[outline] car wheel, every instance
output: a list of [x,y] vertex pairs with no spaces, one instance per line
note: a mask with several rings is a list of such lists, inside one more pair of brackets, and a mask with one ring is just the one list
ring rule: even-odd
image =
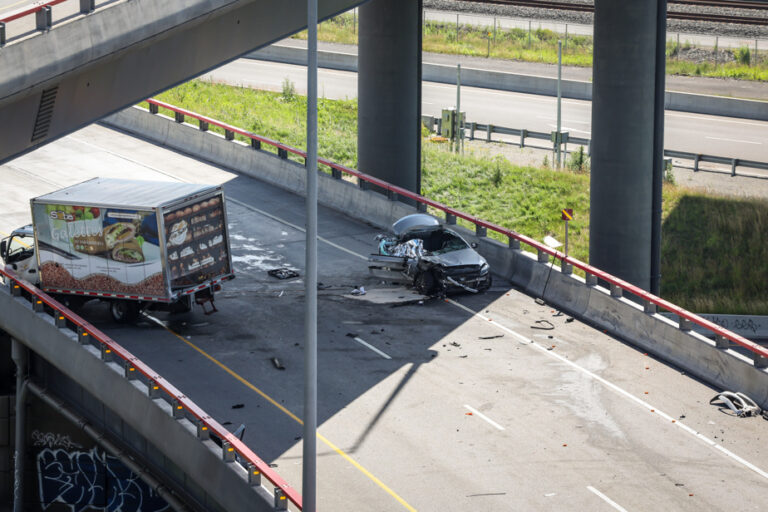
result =
[[489,290],[492,285],[492,276],[489,272],[488,274],[485,281],[478,287],[478,291],[483,292]]
[[431,295],[435,293],[437,286],[437,282],[435,277],[432,271],[426,270],[428,271],[423,271],[418,274],[415,279],[414,284],[415,287],[418,292],[424,295]]
[[110,303],[110,312],[114,320],[119,323],[130,323],[134,322],[138,319],[140,312],[139,304],[136,302],[124,300],[112,300]]

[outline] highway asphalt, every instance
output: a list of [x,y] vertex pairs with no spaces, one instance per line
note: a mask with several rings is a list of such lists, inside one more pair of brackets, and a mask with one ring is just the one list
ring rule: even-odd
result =
[[[319,328],[319,509],[383,511],[550,510],[763,510],[768,506],[765,438],[768,424],[760,418],[738,419],[707,404],[716,390],[602,332],[536,302],[499,278],[488,293],[394,307],[365,301],[389,286],[367,277],[366,259],[378,229],[322,207],[320,211]],[[301,453],[303,300],[301,280],[281,281],[268,276],[265,270],[287,264],[303,274],[304,237],[303,198],[103,127],[91,126],[1,167],[4,183],[13,185],[0,209],[0,230],[5,232],[28,219],[28,198],[95,176],[131,176],[136,178],[224,183],[237,278],[226,284],[216,303],[220,312],[206,317],[199,309],[185,316],[151,315],[135,325],[121,326],[111,322],[104,304],[87,305],[82,314],[164,376],[219,421],[233,429],[246,424],[244,440],[296,488],[301,488]],[[369,295],[356,300],[348,295],[353,287],[363,284]],[[271,358],[278,358],[285,370],[277,369]]]
[[[665,149],[768,162],[768,122],[668,111],[665,115]],[[461,87],[461,109],[466,112],[467,122],[490,123],[498,126],[544,132],[556,129],[557,98],[470,87]],[[240,59],[201,76],[205,80],[269,90],[280,91],[285,78],[293,82],[298,93],[306,95],[306,67],[301,66],[245,59]],[[357,97],[357,73],[320,68],[318,75],[318,94],[326,98],[349,99]],[[567,99],[562,101],[562,128],[577,137],[591,138],[591,102]],[[456,103],[456,86],[424,81],[422,88],[422,114],[439,117],[443,108],[452,108]]]

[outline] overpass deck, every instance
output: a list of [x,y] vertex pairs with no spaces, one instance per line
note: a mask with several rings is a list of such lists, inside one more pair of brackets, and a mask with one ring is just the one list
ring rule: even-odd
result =
[[[320,280],[324,285],[319,297],[319,509],[324,510],[465,510],[471,507],[504,510],[645,510],[655,508],[694,510],[764,509],[768,500],[762,491],[768,475],[760,464],[766,452],[759,440],[767,425],[761,418],[736,419],[707,404],[716,390],[590,326],[570,319],[499,280],[488,293],[393,307],[364,301],[385,285],[368,279],[365,260],[378,230],[334,211],[320,208]],[[96,175],[225,183],[237,277],[220,295],[217,315],[155,316],[130,327],[114,325],[101,305],[87,305],[83,314],[99,328],[157,370],[222,424],[246,425],[244,441],[293,485],[301,486],[302,325],[302,280],[277,281],[265,270],[286,264],[303,272],[303,199],[265,184],[102,127],[92,126],[1,167],[5,183],[14,184],[0,215],[0,231],[7,231],[28,220],[28,198]],[[370,292],[359,300],[347,296],[360,283]],[[271,359],[278,358],[285,370],[278,369]]]

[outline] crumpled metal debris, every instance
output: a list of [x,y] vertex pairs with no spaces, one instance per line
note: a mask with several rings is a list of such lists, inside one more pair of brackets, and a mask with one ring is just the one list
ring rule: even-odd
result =
[[762,412],[761,408],[750,398],[746,395],[740,392],[736,392],[724,391],[712,398],[709,403],[712,405],[717,405],[723,410],[723,406],[728,407],[737,417],[759,416]]
[[292,278],[299,277],[298,272],[286,267],[280,267],[282,268],[277,268],[267,271],[268,275],[282,280]]

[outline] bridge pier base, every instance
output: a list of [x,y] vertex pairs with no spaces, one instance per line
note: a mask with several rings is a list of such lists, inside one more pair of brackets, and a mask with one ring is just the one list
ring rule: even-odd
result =
[[422,0],[372,0],[359,7],[358,109],[358,169],[411,191],[419,193],[421,188],[421,34]]

